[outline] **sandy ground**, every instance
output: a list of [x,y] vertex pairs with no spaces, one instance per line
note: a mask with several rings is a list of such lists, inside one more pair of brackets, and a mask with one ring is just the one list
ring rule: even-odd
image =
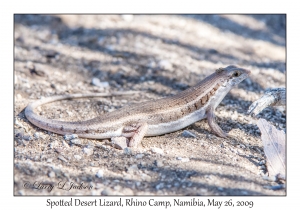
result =
[[[260,164],[265,160],[259,129],[247,119],[246,112],[250,104],[261,96],[266,89],[285,86],[286,61],[285,52],[286,38],[285,15],[171,15],[167,16],[149,15],[101,15],[97,16],[47,15],[15,15],[15,57],[14,76],[15,98],[14,115],[15,121],[14,148],[14,195],[285,195],[285,189],[274,191],[265,187],[279,184],[263,179],[266,167]],[[122,150],[112,147],[108,140],[78,139],[72,142],[59,135],[42,130],[28,122],[24,114],[24,109],[28,103],[43,97],[63,94],[137,90],[142,93],[125,96],[55,102],[38,108],[36,112],[48,118],[70,121],[88,119],[129,104],[133,104],[174,94],[195,84],[217,69],[232,64],[252,70],[251,76],[240,84],[228,94],[216,110],[217,120],[222,129],[236,138],[224,139],[215,136],[211,131],[205,119],[183,129],[192,132],[196,137],[185,137],[182,130],[161,136],[144,138],[141,145],[136,149]],[[267,107],[259,116],[269,121],[279,129],[285,129],[286,123],[285,111]],[[91,82],[97,78],[102,82],[98,87]]]

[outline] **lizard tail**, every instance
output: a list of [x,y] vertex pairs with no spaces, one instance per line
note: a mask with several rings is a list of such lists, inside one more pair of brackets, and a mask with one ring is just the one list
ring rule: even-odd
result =
[[[71,134],[76,127],[84,121],[78,122],[71,122],[61,121],[50,119],[48,119],[34,113],[34,109],[38,107],[39,106],[52,102],[62,100],[72,99],[83,98],[104,97],[116,96],[121,95],[128,95],[133,94],[139,92],[137,91],[129,91],[125,92],[121,92],[103,93],[78,94],[72,94],[57,96],[53,96],[41,99],[33,102],[29,104],[28,105],[25,109],[25,115],[28,120],[33,124],[41,128],[55,133],[62,134]],[[70,129],[63,129],[67,127]]]

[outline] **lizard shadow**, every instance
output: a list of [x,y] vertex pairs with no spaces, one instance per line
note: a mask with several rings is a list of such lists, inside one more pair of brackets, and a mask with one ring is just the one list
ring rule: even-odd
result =
[[[241,63],[244,65],[249,65],[254,66],[258,68],[273,68],[281,72],[285,72],[285,62],[276,61],[272,62],[255,62],[233,56],[232,54],[220,52],[214,48],[199,47],[188,43],[184,43],[175,39],[167,38],[159,36],[146,32],[136,29],[100,29],[102,30],[91,28],[93,29],[80,28],[75,31],[69,28],[65,30],[69,31],[60,36],[60,40],[64,42],[70,38],[68,37],[74,34],[79,35],[83,33],[82,31],[84,31],[85,36],[94,36],[97,34],[104,39],[110,36],[121,37],[127,37],[129,41],[136,37],[143,37],[147,40],[160,41],[169,46],[173,46],[174,45],[186,51],[190,56],[193,59],[201,61],[208,61],[212,63],[216,63],[221,61],[224,63]],[[132,58],[136,57],[135,53],[127,51],[121,50],[112,49],[105,47],[98,43],[80,42],[79,41],[78,45],[85,48],[92,50],[100,51],[116,57]],[[139,52],[138,57],[142,56]],[[151,55],[149,56],[156,59]]]
[[[263,148],[259,146],[251,145],[247,145],[243,140],[238,137],[234,135],[230,135],[229,137],[225,138],[221,138],[217,136],[210,130],[205,129],[197,127],[196,125],[192,125],[193,130],[202,134],[206,134],[209,141],[217,145],[223,144],[223,142],[225,142],[235,148],[245,148],[248,150],[250,150],[253,155],[261,155],[263,150]],[[225,132],[225,133],[229,133],[229,131],[235,128],[235,127],[228,128],[227,123],[220,123],[220,122],[217,117],[217,121],[219,125]],[[240,127],[238,127],[236,128],[240,129]],[[256,137],[258,136],[254,136],[252,137]]]
[[[232,195],[268,195],[261,192],[247,189],[243,187],[234,186],[230,187],[218,187],[218,185],[212,184],[212,181],[216,179],[223,179],[236,182],[238,179],[240,184],[243,183],[247,185],[252,183],[253,184],[261,185],[261,183],[255,181],[238,175],[230,175],[219,173],[207,173],[194,170],[189,170],[181,168],[173,169],[162,167],[157,167],[155,164],[147,166],[142,166],[138,163],[138,171],[133,173],[144,174],[149,174],[158,178],[152,181],[136,179],[134,178],[137,174],[131,178],[119,177],[115,177],[107,175],[105,177],[99,178],[91,174],[77,175],[70,172],[67,175],[62,169],[56,168],[54,172],[57,178],[59,178],[60,182],[68,182],[80,185],[80,183],[93,185],[98,183],[107,188],[117,189],[118,188],[127,188],[139,192],[146,189],[151,195],[159,191],[170,193],[176,195],[177,193],[185,195]],[[35,169],[34,165],[28,164],[16,163],[15,169],[14,173],[19,173],[26,176],[26,182],[32,183],[36,182],[37,176],[42,177],[45,171],[53,171],[52,167],[47,165]],[[24,186],[23,180],[15,180],[13,185],[17,188]],[[48,178],[44,183],[52,184],[54,186],[58,185],[56,179]],[[44,191],[40,191],[41,195],[48,195],[50,194]],[[155,162],[156,156],[151,157],[151,161]],[[62,162],[62,164],[70,166],[71,163]],[[202,179],[202,181],[192,181],[195,179]],[[110,167],[115,168],[113,162]],[[36,194],[38,190],[33,190],[34,194]],[[122,168],[127,167],[125,164]],[[111,169],[114,171],[119,169]],[[200,160],[203,161],[210,161],[208,160]],[[30,195],[30,192],[25,193]],[[200,161],[196,159],[193,161]],[[125,174],[129,173],[128,170]],[[35,162],[37,160],[31,160]],[[145,192],[143,195],[147,195]]]
[[[245,191],[249,194],[254,195],[264,195],[259,192],[236,187],[228,188],[230,187],[218,187],[212,184],[208,184],[210,179],[218,178],[221,179],[227,179],[231,181],[239,179],[243,182],[252,183],[254,181],[243,177],[242,176],[228,175],[220,173],[209,173],[201,172],[194,170],[188,170],[180,168],[176,169],[162,168],[164,167],[149,166],[151,167],[141,167],[141,170],[148,171],[155,171],[159,172],[160,180],[149,184],[154,188],[158,188],[161,190],[171,191],[175,190],[177,185],[180,188],[191,188],[195,187],[199,189],[204,188],[214,194],[217,193],[222,193],[222,191],[226,191],[226,195],[240,195],[244,194],[240,191]],[[198,182],[194,181],[189,181],[189,179],[196,179],[198,178],[205,178],[207,181]],[[200,193],[195,195],[202,195]]]

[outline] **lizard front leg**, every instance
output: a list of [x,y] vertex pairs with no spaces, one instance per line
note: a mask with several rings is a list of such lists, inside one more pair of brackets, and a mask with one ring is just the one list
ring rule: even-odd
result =
[[140,143],[143,138],[146,134],[148,129],[148,124],[146,123],[133,123],[124,127],[123,130],[122,135],[126,137],[130,137],[129,145],[127,146],[136,148]]
[[214,111],[215,111],[213,107],[209,106],[206,111],[208,123],[210,127],[215,134],[220,137],[225,138],[229,135],[225,133],[219,126],[215,121],[215,116]]

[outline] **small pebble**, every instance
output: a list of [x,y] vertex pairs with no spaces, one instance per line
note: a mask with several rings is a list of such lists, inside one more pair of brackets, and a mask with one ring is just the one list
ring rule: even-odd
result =
[[151,181],[151,177],[148,175],[143,173],[142,175],[141,173],[141,179],[145,181],[150,182]]
[[55,172],[52,171],[48,173],[48,175],[50,178],[54,178],[55,176]]
[[130,188],[124,188],[122,191],[123,194],[127,196],[130,196],[134,195],[133,189],[132,191]]
[[240,194],[244,195],[248,195],[249,193],[246,191],[244,190],[240,192],[242,193]]
[[58,142],[56,141],[52,142],[49,144],[49,145],[51,149],[55,148],[58,144]]
[[239,148],[245,149],[246,147],[246,146],[242,144],[238,145],[241,147]]
[[100,169],[101,170],[98,170],[97,174],[96,172],[96,177],[101,178],[103,177],[104,173],[104,171]]
[[72,140],[78,138],[78,135],[76,134],[73,134],[69,135],[64,135],[64,139],[67,140]]
[[114,195],[115,195],[114,191],[108,188],[104,189],[101,193],[101,195],[105,196]]
[[153,147],[152,149],[151,147],[151,151],[154,153],[160,154],[163,155],[164,151],[163,150],[159,148]]
[[136,157],[138,159],[140,159],[144,157],[144,154],[137,154]]
[[189,162],[190,160],[191,159],[187,158],[178,157],[175,159],[180,160],[183,162]]
[[189,131],[185,130],[184,130],[182,134],[183,137],[190,138],[188,137],[196,138],[196,135]]
[[114,51],[115,47],[112,45],[106,45],[105,48],[110,51]]
[[203,193],[207,193],[208,190],[204,188],[203,188],[199,190],[201,191],[199,192]]
[[108,149],[106,145],[100,145],[100,147],[104,149]]
[[101,183],[96,183],[95,185],[95,189],[100,189],[104,187],[105,186]]
[[168,60],[161,60],[158,65],[159,65],[160,68],[172,71],[173,70],[172,65]]
[[18,100],[22,100],[22,96],[19,94],[16,95],[17,99]]
[[68,161],[61,155],[59,155],[58,158],[59,159],[67,163]]
[[63,146],[67,148],[69,148],[69,145],[64,141],[62,141]]
[[157,160],[156,163],[157,167],[163,167],[164,165],[162,161],[161,160]]
[[55,84],[51,84],[50,87],[54,89],[56,89],[56,88]]
[[265,170],[260,169],[258,173],[258,175],[264,176],[265,174]]
[[265,170],[266,169],[265,165],[260,165],[262,166],[259,166],[260,171],[261,170]]
[[132,180],[132,175],[130,174],[125,174],[122,178],[125,180]]
[[16,137],[20,139],[22,139],[24,135],[24,130],[22,129],[16,129],[15,132],[15,137]]
[[156,187],[156,190],[159,190],[163,188],[164,187],[164,183],[158,183],[160,184],[156,185],[155,189]]
[[109,87],[109,83],[107,82],[102,82],[97,78],[93,78],[92,80],[92,84],[101,88],[105,88]]
[[275,182],[279,179],[275,176],[263,176],[262,178],[265,180],[272,182]]
[[84,149],[83,147],[83,152],[88,156],[92,155],[93,154],[93,150],[94,149],[85,147]]
[[122,149],[120,150],[127,148],[127,141],[128,141],[126,137],[115,137],[111,138],[113,146],[118,149]]
[[29,61],[26,63],[26,68],[31,69],[35,69],[35,64],[34,66],[33,62]]
[[74,158],[77,160],[81,160],[82,157],[79,155],[74,155]]
[[128,168],[128,173],[132,174],[139,171],[139,170],[136,164],[132,165]]
[[59,53],[53,50],[49,50],[47,51],[46,51],[43,53],[45,57],[49,58],[47,59],[55,58],[60,55],[59,54]]
[[30,87],[32,86],[28,83],[24,83],[26,84],[23,84],[23,88],[24,87],[28,89],[32,88]]
[[71,142],[72,144],[81,145],[82,145],[82,143],[80,139],[72,139]]
[[265,165],[266,163],[266,161],[265,160],[261,160],[259,163],[259,165]]
[[20,123],[18,119],[15,119],[15,125],[17,125],[19,127],[23,128],[24,126]]
[[121,15],[122,19],[126,21],[127,22],[132,22],[132,21],[134,18],[134,16],[132,15]]
[[97,143],[96,142],[95,147],[101,148],[102,144],[101,143]]
[[24,191],[23,190],[19,190],[18,193],[20,195],[25,195]]
[[95,146],[93,142],[89,141],[87,146],[85,147],[90,148],[92,148],[92,150]]
[[128,102],[128,101],[124,99],[120,101],[124,104],[127,104]]
[[113,187],[114,190],[119,191],[121,190],[121,186],[119,185],[117,185]]
[[35,134],[34,132],[34,136],[37,140],[40,136],[40,134],[36,132]]
[[60,153],[64,152],[63,151],[61,148],[57,147],[53,149],[56,151],[54,152]]
[[180,185],[180,183],[179,182],[175,182],[174,185],[174,187],[179,187]]
[[29,135],[24,135],[23,138],[24,140],[28,141],[32,140],[32,137]]
[[123,153],[127,155],[131,155],[132,153],[131,149],[127,147],[123,149]]

